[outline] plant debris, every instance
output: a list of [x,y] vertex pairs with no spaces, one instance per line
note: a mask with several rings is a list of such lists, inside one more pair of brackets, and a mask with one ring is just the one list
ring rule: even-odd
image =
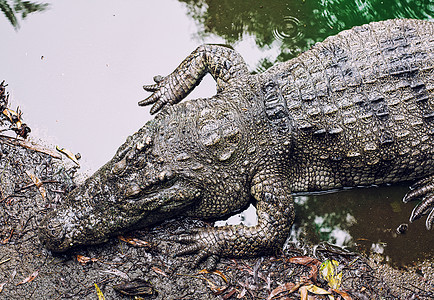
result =
[[98,286],[96,282],[94,285],[97,293],[98,299],[99,300],[105,300],[105,298],[102,292]]
[[136,247],[143,247],[150,248],[151,246],[152,245],[148,242],[136,238],[130,237],[126,237],[121,235],[117,237],[120,240]]
[[114,289],[120,293],[124,295],[131,296],[151,296],[156,294],[156,292],[150,283],[142,279],[138,278],[132,281],[126,282],[113,286]]
[[0,125],[3,127],[5,124],[5,120],[7,124],[8,122],[10,127],[1,129],[1,131],[11,130],[15,132],[19,136],[26,139],[28,135],[31,131],[30,127],[22,121],[22,113],[18,106],[15,112],[13,109],[8,108],[9,102],[9,94],[6,90],[6,85],[4,79],[0,84],[0,109],[1,113],[0,118]]
[[30,275],[18,283],[17,286],[23,284],[31,282],[38,276],[39,272],[39,270],[34,271],[31,275]]
[[77,260],[80,264],[84,265],[90,262],[96,262],[99,260],[96,258],[92,258],[77,254],[76,256]]
[[65,155],[71,160],[78,166],[80,165],[78,161],[79,158],[81,158],[81,155],[79,154],[74,155],[71,151],[65,148],[61,148],[58,146],[56,146],[56,150]]

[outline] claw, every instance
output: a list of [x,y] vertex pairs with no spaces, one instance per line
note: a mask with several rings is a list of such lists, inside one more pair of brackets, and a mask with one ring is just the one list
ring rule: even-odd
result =
[[190,243],[194,241],[194,239],[191,234],[183,234],[176,236],[172,237],[172,241],[173,241],[185,244]]
[[158,101],[160,97],[160,93],[158,92],[156,92],[149,97],[145,99],[138,102],[138,105],[141,106],[145,106],[151,104],[152,104]]
[[418,181],[411,186],[410,189],[413,190],[417,188],[425,185],[432,181],[434,181],[434,176],[430,176],[428,177],[427,177]]
[[157,84],[163,81],[164,80],[164,76],[158,75],[157,75],[153,77],[154,82],[158,83]]
[[199,251],[200,251],[199,253],[205,250],[201,250],[201,249],[200,245],[196,244],[194,244],[187,246],[183,246],[179,249],[178,249],[174,255],[174,257],[182,256],[183,255],[195,253]]
[[208,257],[206,263],[206,267],[204,267],[208,270],[212,270],[216,269],[217,263],[219,262],[220,258],[218,255],[213,254]]
[[[213,270],[216,266],[220,259],[220,256],[212,249],[216,246],[212,243],[207,242],[203,235],[199,234],[200,230],[196,229],[191,229],[191,231],[189,234],[182,234],[175,236],[171,237],[170,240],[176,242],[189,245],[180,246],[172,256],[175,257],[191,254],[196,254],[194,260],[192,264],[193,267],[198,267],[202,261],[206,261],[205,266],[207,270]],[[194,232],[193,235],[191,232]]]
[[434,209],[432,209],[428,216],[426,220],[426,227],[429,231],[430,230],[433,228],[434,222]]
[[[422,202],[414,208],[411,214],[410,218],[410,222],[412,222],[422,217],[423,215],[427,214],[429,210],[434,210],[434,195],[427,196],[429,197],[424,198]],[[427,227],[428,229],[428,225],[427,223]]]
[[165,103],[162,101],[157,101],[152,107],[150,111],[151,114],[155,114],[157,112],[163,107]]
[[150,92],[154,92],[158,90],[159,86],[158,82],[157,84],[145,85],[143,85],[143,89]]
[[419,187],[407,193],[403,199],[403,203],[407,203],[427,194],[430,193],[434,192],[434,183],[432,183],[421,186],[423,184],[419,184],[419,182],[415,184]]
[[209,256],[209,254],[204,250],[199,250],[198,254],[195,257],[193,264],[196,266],[197,266]]

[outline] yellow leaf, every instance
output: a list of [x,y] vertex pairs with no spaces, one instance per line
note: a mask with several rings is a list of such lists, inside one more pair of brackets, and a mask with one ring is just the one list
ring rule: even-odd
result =
[[105,300],[105,298],[103,294],[97,284],[96,283],[94,284],[97,292],[98,298],[98,300]]
[[65,148],[60,148],[60,147],[56,145],[56,150],[62,153],[68,157],[70,159],[78,166],[79,166],[79,163],[75,155],[69,150]]
[[320,269],[320,273],[322,278],[327,281],[329,286],[334,289],[339,289],[340,285],[341,285],[343,273],[341,272],[338,273],[339,268],[339,263],[335,260],[331,260],[327,259],[321,264]]

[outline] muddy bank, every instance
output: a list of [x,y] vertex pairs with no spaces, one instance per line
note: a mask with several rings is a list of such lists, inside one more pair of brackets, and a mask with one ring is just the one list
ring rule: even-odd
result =
[[[327,281],[318,275],[318,267],[327,259],[333,259],[339,262],[344,276],[338,290],[357,299],[428,299],[432,298],[434,273],[432,261],[424,261],[406,269],[397,270],[380,263],[374,258],[368,260],[361,256],[332,248],[289,245],[283,254],[255,259],[224,259],[217,266],[217,272],[211,273],[192,267],[193,256],[177,258],[171,257],[178,244],[164,240],[169,236],[182,232],[194,226],[209,226],[205,223],[192,220],[174,220],[150,229],[130,233],[121,238],[114,238],[102,245],[78,248],[64,254],[54,254],[46,251],[40,243],[37,234],[38,222],[47,211],[62,203],[62,199],[68,191],[74,188],[74,164],[66,159],[60,160],[50,155],[29,149],[0,140],[1,195],[0,210],[0,298],[11,299],[98,299],[97,286],[106,299],[130,299],[135,296],[152,299],[266,299],[271,293],[277,299],[300,299],[300,295],[315,286],[330,290]],[[127,282],[133,284],[132,289],[121,285],[120,290],[132,296],[124,295],[113,287]],[[315,295],[319,299],[326,299],[326,295]],[[312,297],[316,294],[308,292]],[[340,295],[334,292],[336,298]]]

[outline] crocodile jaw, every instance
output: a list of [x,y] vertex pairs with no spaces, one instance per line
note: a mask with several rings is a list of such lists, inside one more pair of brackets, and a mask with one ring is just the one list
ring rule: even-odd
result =
[[114,203],[110,201],[93,201],[83,197],[83,190],[87,185],[86,183],[72,192],[64,205],[50,212],[44,217],[39,226],[39,236],[41,241],[47,249],[56,252],[63,252],[75,246],[82,245],[98,244],[107,241],[111,236],[115,236],[131,230],[146,227],[180,214],[200,197],[200,191],[178,182],[171,187],[146,195],[140,195],[136,198],[122,199]]

